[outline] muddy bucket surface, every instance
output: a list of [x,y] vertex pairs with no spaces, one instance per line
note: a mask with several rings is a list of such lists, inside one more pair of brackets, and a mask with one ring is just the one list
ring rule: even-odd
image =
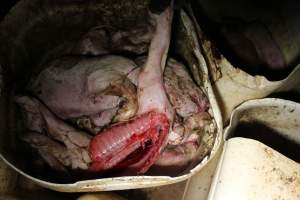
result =
[[[213,171],[212,177],[207,176],[201,172],[191,178],[184,195],[184,200],[193,200],[201,197],[204,199],[247,199],[251,196],[251,199],[272,199],[276,198],[293,199],[298,199],[299,195],[300,179],[299,173],[300,167],[300,131],[299,127],[300,121],[300,104],[286,100],[270,98],[247,101],[239,106],[233,111],[229,125],[225,130],[223,151],[217,161],[211,162]],[[203,185],[201,181],[208,181]]]
[[1,158],[16,171],[40,185],[44,187],[63,192],[75,192],[121,190],[150,187],[164,185],[186,180],[198,171],[203,170],[222,143],[222,119],[210,82],[208,73],[191,20],[184,10],[176,11],[176,24],[173,45],[177,47],[175,53],[179,55],[191,70],[196,67],[200,70],[198,75],[193,74],[199,87],[203,89],[209,100],[211,106],[209,113],[213,116],[216,129],[212,135],[206,138],[209,143],[207,147],[199,150],[204,159],[192,168],[177,176],[134,176],[112,177],[63,183],[40,176],[35,176],[29,173],[30,164],[22,153],[23,147],[18,137],[24,130],[20,121],[19,112],[14,102],[13,96],[22,93],[33,72],[39,69],[40,64],[70,52],[73,42],[79,40],[82,35],[94,27],[107,26],[124,29],[139,25],[143,27],[144,18],[147,17],[147,11],[148,2],[140,0],[128,3],[121,1],[112,2],[106,1],[75,1],[67,0],[59,1],[37,0],[25,0],[18,3],[8,14],[0,25],[0,33],[1,91],[0,108],[1,120],[0,124]]
[[299,127],[300,121],[300,104],[286,100],[269,98],[271,99],[254,100],[246,102],[237,108],[232,114],[230,124],[225,130],[226,143],[224,147],[223,157],[218,166],[212,186],[209,199],[231,199],[235,197],[239,199],[246,199],[250,196],[254,199],[260,198],[267,199],[281,198],[290,199],[298,199],[300,194],[298,188],[300,188],[300,153],[300,131]]

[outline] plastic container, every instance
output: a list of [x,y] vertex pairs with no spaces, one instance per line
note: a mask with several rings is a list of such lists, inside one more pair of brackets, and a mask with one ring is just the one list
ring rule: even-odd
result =
[[[105,0],[101,1],[92,1],[86,4],[86,1],[64,0],[58,1],[36,0],[25,0],[16,4],[0,25],[0,54],[2,74],[0,82],[1,95],[0,104],[0,115],[2,119],[0,123],[0,153],[0,157],[11,167],[21,175],[44,187],[63,192],[78,192],[101,191],[133,189],[151,187],[165,185],[182,181],[187,179],[197,172],[205,169],[206,165],[214,156],[221,145],[222,139],[222,120],[218,105],[211,86],[204,58],[201,53],[194,26],[187,14],[183,11],[179,11],[178,24],[178,29],[184,37],[173,40],[181,39],[184,41],[177,44],[183,52],[177,52],[184,58],[194,58],[188,63],[190,68],[197,68],[202,73],[198,74],[193,74],[207,95],[211,105],[210,113],[213,117],[215,122],[215,137],[211,145],[210,150],[201,162],[197,164],[194,168],[174,177],[166,176],[135,176],[104,178],[91,180],[87,180],[62,184],[46,181],[41,178],[33,177],[27,173],[25,167],[28,163],[17,155],[16,151],[18,147],[18,139],[17,135],[21,130],[17,120],[15,106],[12,98],[15,93],[20,90],[29,78],[33,66],[44,59],[48,49],[53,51],[59,44],[61,49],[56,49],[55,53],[48,55],[47,59],[59,56],[60,50],[68,47],[69,43],[77,39],[86,31],[95,26],[108,25],[119,27],[123,25],[132,26],[142,22],[146,11],[145,6],[145,2],[141,0],[135,1],[138,9],[133,9],[132,4],[123,1],[111,2]],[[132,18],[141,20],[132,22]]]
[[286,100],[271,98],[257,100],[251,100],[244,103],[235,109],[232,114],[229,126],[225,130],[225,144],[220,158],[217,162],[217,166],[212,179],[208,182],[206,191],[201,190],[201,180],[198,174],[192,177],[185,191],[184,200],[205,199],[217,200],[222,199],[258,199],[299,199],[300,195],[299,191],[300,185],[300,133],[300,104]]

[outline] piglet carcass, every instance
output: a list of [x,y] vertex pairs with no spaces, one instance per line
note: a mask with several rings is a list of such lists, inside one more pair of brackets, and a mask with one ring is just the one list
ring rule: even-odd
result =
[[[165,147],[161,146],[159,158],[155,163],[156,169],[159,169],[158,173],[162,173],[166,168],[170,173],[170,167],[177,172],[183,170],[196,156],[195,154],[199,147],[199,143],[204,134],[205,130],[211,122],[211,118],[207,111],[209,103],[205,95],[199,87],[197,87],[182,64],[172,59],[169,59],[165,68],[163,78],[164,87],[168,98],[175,111],[175,116],[171,128],[166,139]],[[86,170],[90,165],[91,159],[86,159],[87,151],[93,132],[90,130],[90,137],[87,131],[80,131],[62,120],[71,106],[63,108],[56,114],[52,114],[43,103],[32,97],[21,97],[16,100],[22,108],[26,111],[27,118],[26,125],[30,131],[22,138],[39,152],[52,168],[61,169],[67,168]],[[49,92],[53,93],[60,92],[62,83],[58,80],[58,85],[53,85],[57,80],[52,77],[50,72],[55,71],[56,67],[50,66],[45,72],[40,74],[44,79],[38,78],[36,80],[41,83],[41,92],[37,95],[51,110],[55,110],[52,104],[57,101],[63,101],[66,96],[56,94],[57,98],[52,99],[43,94]],[[102,137],[103,141],[110,139],[111,145],[119,144],[119,137],[123,136],[124,124],[120,122],[115,123],[113,121],[106,126],[112,125],[116,131],[110,133],[113,138],[109,136]],[[66,76],[68,70],[71,74],[74,69],[82,68],[89,69],[88,63],[95,63],[92,59],[91,62],[84,62],[86,65],[76,65],[62,73],[65,83],[73,82],[74,78],[67,81],[70,76]],[[142,68],[135,65],[134,76],[133,72],[128,74],[135,88],[138,81],[138,76]],[[104,72],[98,67],[94,66],[94,75],[98,74],[100,80],[102,76],[109,77],[113,71]],[[149,127],[149,121],[151,114],[144,117],[137,118]],[[135,61],[138,66],[144,66],[147,58],[141,57]],[[117,112],[115,116],[119,116],[118,112],[127,112],[123,106],[129,107],[125,104],[116,107]],[[124,161],[134,155],[133,153],[125,158],[122,151],[116,158]],[[144,150],[140,147],[134,153],[143,156],[147,151],[141,151]],[[125,168],[128,161],[117,165],[111,168]],[[115,65],[121,57],[112,56],[113,60]],[[127,126],[132,125],[135,118],[127,120]],[[136,141],[144,141],[144,137],[135,137]],[[103,64],[102,58],[106,61],[107,57],[102,57],[97,64]],[[73,100],[75,105],[79,104],[78,99],[74,97]],[[83,107],[81,108],[83,113],[90,107]],[[129,140],[125,149],[131,147],[127,145],[134,140]],[[110,129],[104,129],[99,135],[106,132]],[[56,86],[49,91],[49,85]],[[64,145],[58,144],[55,140],[61,141]],[[109,83],[113,83],[114,79],[108,79]],[[139,160],[141,157],[136,156],[134,160]],[[104,95],[110,87],[104,89]],[[86,95],[84,99],[95,95]],[[137,100],[132,107],[137,107]],[[99,87],[101,88],[104,83],[100,82]],[[132,92],[137,95],[136,89]],[[95,108],[95,113],[100,111]],[[66,64],[64,58],[62,63]],[[75,113],[71,112],[70,117]],[[87,81],[89,76],[85,76]],[[84,89],[84,84],[80,86]],[[70,91],[69,95],[74,95]],[[73,124],[73,126],[78,126],[78,124]],[[137,126],[131,128],[141,128]],[[84,82],[78,82],[79,85]],[[64,85],[68,88],[68,84]],[[113,105],[113,101],[112,103],[107,105]],[[151,145],[146,141],[147,145]]]
[[[172,10],[169,8],[159,15],[152,14],[156,27],[148,53],[148,57],[135,59],[135,62],[121,56],[109,55],[90,58],[80,57],[68,57],[55,60],[33,79],[29,89],[38,99],[31,97],[20,97],[16,100],[26,112],[26,126],[29,132],[22,138],[39,152],[47,163],[54,168],[60,170],[68,168],[101,172],[113,169],[126,169],[127,172],[144,173],[154,164],[158,166],[185,166],[194,159],[207,121],[212,120],[207,112],[208,102],[203,92],[196,86],[183,65],[170,58],[166,64],[167,53],[170,41]],[[84,130],[79,131],[78,127]]]
[[41,99],[50,109],[55,115],[64,120],[69,120],[73,122],[81,128],[94,134],[96,134],[105,126],[112,122],[116,122],[125,121],[134,116],[137,111],[136,84],[137,84],[137,67],[135,63],[129,59],[119,56],[109,55],[100,57],[87,58],[79,56],[74,57],[66,57],[50,62],[42,72],[34,79],[30,85],[30,91]]
[[[128,59],[110,56],[101,59],[101,69],[93,73],[95,69],[91,62],[85,67],[75,67],[70,70],[56,68],[56,71],[46,69],[32,85],[32,90],[50,109],[55,115],[48,111],[43,104],[32,98],[21,97],[16,100],[27,112],[27,123],[32,136],[35,132],[45,133],[65,143],[67,147],[77,142],[66,139],[75,132],[68,124],[61,125],[63,120],[83,116],[89,116],[93,123],[99,126],[108,124],[113,120],[118,123],[98,133],[89,143],[88,149],[90,158],[90,162],[82,162],[89,165],[89,170],[97,172],[120,167],[129,167],[140,173],[145,173],[158,158],[161,151],[166,144],[166,140],[174,117],[174,111],[167,97],[163,83],[163,71],[165,66],[170,40],[172,17],[173,10],[169,7],[159,15],[152,15],[156,23],[156,29],[150,44],[147,60],[137,78],[137,96],[134,84],[129,75],[136,66]],[[35,146],[39,143],[27,134],[26,140]],[[59,138],[56,133],[56,127],[63,133]],[[102,73],[108,75],[101,79],[97,73]],[[138,153],[126,158],[138,149]],[[136,114],[136,116],[128,121],[127,120]],[[102,92],[110,86],[108,91]],[[44,131],[43,125],[48,128]],[[104,123],[99,125],[96,121]],[[113,73],[107,73],[108,69]],[[88,80],[84,79],[88,75]]]

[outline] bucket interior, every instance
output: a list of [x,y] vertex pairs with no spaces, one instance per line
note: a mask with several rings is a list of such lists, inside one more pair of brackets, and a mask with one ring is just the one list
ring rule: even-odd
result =
[[[270,99],[259,100],[251,106],[240,107],[233,116],[231,124],[228,130],[229,133],[226,139],[237,137],[250,138],[258,141],[270,147],[296,162],[300,163],[300,140],[299,127],[300,121],[299,104],[290,101],[270,98]],[[255,101],[249,101],[250,103]]]
[[[77,41],[93,27],[108,26],[118,29],[125,30],[129,30],[135,27],[143,27],[148,16],[148,9],[149,1],[140,0],[136,0],[128,2],[124,1],[93,0],[89,1],[81,0],[24,0],[16,4],[6,16],[0,26],[0,45],[1,79],[0,86],[1,90],[0,107],[0,114],[1,118],[0,127],[0,150],[3,157],[16,167],[32,176],[43,180],[60,183],[69,183],[77,180],[52,171],[47,165],[39,162],[37,153],[20,141],[19,136],[23,134],[24,128],[21,112],[14,100],[15,95],[22,95],[26,94],[26,87],[32,75],[40,72],[43,68],[43,63],[67,54],[73,43]],[[171,55],[189,67],[197,62],[192,48],[184,49],[184,33],[180,32],[182,24],[178,23],[179,19],[178,15],[179,11],[175,10],[173,34],[169,55]]]

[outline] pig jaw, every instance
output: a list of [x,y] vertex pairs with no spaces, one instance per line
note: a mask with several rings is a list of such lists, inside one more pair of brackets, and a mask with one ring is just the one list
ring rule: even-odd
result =
[[[161,148],[165,142],[169,132],[170,122],[166,115],[163,113],[152,111],[139,116],[131,121],[116,125],[96,136],[92,140],[90,144],[89,151],[92,162],[89,168],[89,171],[94,172],[99,172],[111,169],[123,169],[128,168],[139,174],[147,172],[150,167],[158,160],[160,154]],[[111,141],[118,141],[118,144],[109,144]],[[125,132],[119,132],[123,130]]]

